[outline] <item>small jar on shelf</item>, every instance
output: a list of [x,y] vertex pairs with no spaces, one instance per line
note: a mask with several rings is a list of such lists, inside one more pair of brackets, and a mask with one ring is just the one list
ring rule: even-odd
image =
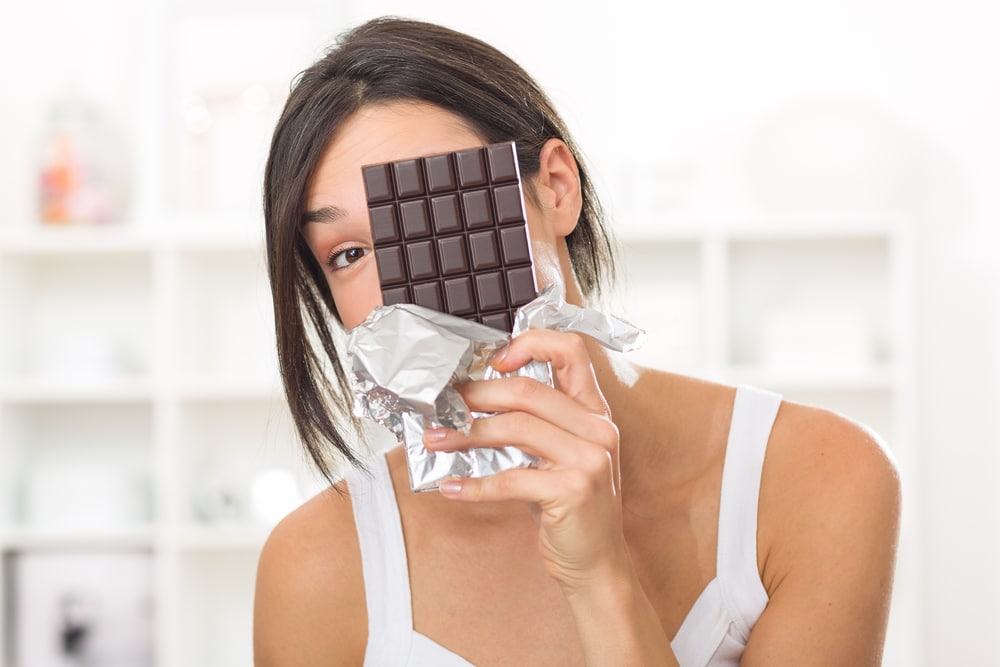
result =
[[51,104],[40,142],[38,176],[39,216],[43,223],[55,225],[76,224],[99,224],[122,221],[125,216],[128,189],[126,148],[123,138],[96,106],[80,97],[66,97]]

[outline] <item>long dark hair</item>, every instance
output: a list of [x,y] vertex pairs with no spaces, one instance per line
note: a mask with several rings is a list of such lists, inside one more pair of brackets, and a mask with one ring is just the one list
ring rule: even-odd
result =
[[351,412],[352,397],[334,336],[342,330],[330,322],[339,316],[321,267],[308,248],[301,230],[311,181],[332,134],[351,115],[366,105],[406,100],[431,103],[461,116],[486,143],[515,140],[527,197],[531,197],[530,177],[538,173],[540,148],[552,137],[565,141],[578,163],[583,202],[580,220],[567,241],[574,272],[586,298],[596,297],[615,276],[613,245],[603,221],[602,209],[578,150],[565,125],[537,83],[511,59],[479,39],[436,25],[417,21],[388,17],[367,22],[343,34],[325,55],[296,78],[274,133],[264,179],[264,206],[268,268],[273,299],[279,361],[286,396],[296,428],[309,456],[328,479],[334,479],[330,445],[350,464],[360,466],[359,454],[340,428],[350,423],[353,437],[361,438],[360,425]]

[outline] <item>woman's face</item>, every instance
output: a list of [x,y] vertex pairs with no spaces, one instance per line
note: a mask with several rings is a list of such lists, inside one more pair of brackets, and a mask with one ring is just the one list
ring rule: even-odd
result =
[[[308,193],[307,218],[303,232],[308,245],[324,272],[343,324],[348,330],[360,324],[375,307],[382,304],[379,280],[374,256],[362,172],[362,166],[460,150],[486,144],[460,117],[433,105],[414,102],[398,102],[363,108],[343,123],[324,154]],[[525,197],[529,227],[538,210]],[[536,270],[540,258],[539,253],[535,252]]]

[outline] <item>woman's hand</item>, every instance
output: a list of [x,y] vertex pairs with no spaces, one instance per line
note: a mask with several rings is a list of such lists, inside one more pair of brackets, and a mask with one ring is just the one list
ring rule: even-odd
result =
[[629,567],[623,536],[621,516],[618,431],[611,418],[582,339],[578,335],[545,330],[531,330],[516,338],[491,361],[498,371],[511,372],[534,360],[551,363],[556,389],[528,377],[511,377],[468,383],[459,389],[471,410],[499,414],[475,420],[468,437],[449,429],[432,429],[425,434],[425,446],[436,451],[512,445],[542,460],[537,469],[511,469],[486,478],[446,480],[441,486],[441,495],[456,500],[473,502],[519,500],[530,503],[540,527],[540,548],[549,573],[570,594]]
[[560,584],[574,613],[587,665],[677,665],[658,618],[635,575],[623,533],[619,458],[619,436],[582,339],[576,334],[533,329],[517,337],[491,361],[496,370],[510,373],[532,360],[551,363],[555,388],[526,377],[511,377],[467,383],[460,390],[471,410],[497,414],[475,420],[467,437],[447,428],[425,431],[424,442],[429,449],[443,451],[512,445],[541,459],[538,469],[512,469],[484,478],[449,479],[440,484],[441,495],[457,501],[478,502],[517,500],[529,503],[540,528],[540,551],[550,575]]

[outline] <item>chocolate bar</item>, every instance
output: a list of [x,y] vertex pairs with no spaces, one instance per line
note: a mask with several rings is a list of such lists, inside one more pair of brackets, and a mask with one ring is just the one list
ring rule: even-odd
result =
[[362,167],[374,247],[384,305],[413,303],[510,332],[517,309],[537,296],[517,158],[512,142]]

